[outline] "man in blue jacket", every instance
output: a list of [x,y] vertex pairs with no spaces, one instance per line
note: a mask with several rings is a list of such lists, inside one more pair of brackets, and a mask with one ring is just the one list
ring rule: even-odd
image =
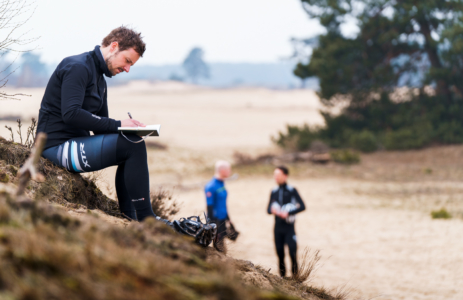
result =
[[218,250],[225,251],[224,239],[227,235],[227,222],[230,227],[233,227],[228,214],[227,205],[227,198],[228,194],[225,188],[224,180],[230,177],[231,171],[231,165],[226,161],[221,160],[216,162],[215,167],[215,176],[206,184],[205,189],[208,216],[213,223],[217,224],[217,235],[215,245]]
[[[150,203],[150,193],[146,146],[138,136],[132,135],[123,136],[118,133],[118,127],[145,127],[143,123],[133,119],[117,120],[109,118],[106,77],[110,78],[124,72],[129,72],[131,68],[144,54],[146,47],[140,34],[126,27],[122,26],[111,31],[103,40],[101,46],[98,45],[91,51],[63,59],[51,76],[46,88],[41,105],[37,131],[46,133],[48,137],[43,156],[57,165],[61,166],[72,172],[90,172],[117,165],[116,180],[116,190],[121,212],[127,219],[142,221],[148,217],[160,218],[155,216]],[[190,228],[201,227],[200,222],[184,220]],[[173,224],[163,219],[167,224],[175,227],[179,222]]]

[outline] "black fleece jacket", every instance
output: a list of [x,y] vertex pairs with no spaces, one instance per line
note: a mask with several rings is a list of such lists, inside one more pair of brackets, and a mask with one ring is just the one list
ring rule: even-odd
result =
[[107,86],[103,74],[108,77],[112,76],[106,64],[98,45],[94,50],[78,55],[65,58],[57,67],[53,73],[47,85],[39,113],[37,132],[46,132],[48,137],[45,149],[62,144],[72,138],[89,136],[91,130],[96,134],[117,132],[117,128],[121,126],[121,122],[108,117],[107,94]]

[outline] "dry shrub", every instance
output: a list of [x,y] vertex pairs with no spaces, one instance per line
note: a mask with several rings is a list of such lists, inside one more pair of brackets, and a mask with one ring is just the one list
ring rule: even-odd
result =
[[233,160],[236,166],[237,165],[247,165],[252,164],[256,161],[249,155],[241,152],[235,151],[233,154]]
[[253,157],[248,154],[236,151],[233,154],[233,160],[235,165],[238,166],[252,165],[259,164],[271,164],[276,155],[271,154],[263,154],[256,157]]
[[179,212],[180,208],[179,209],[180,204],[173,198],[173,192],[163,187],[159,187],[154,191],[150,194],[152,208],[155,214],[160,217],[164,219],[171,220],[171,218]]
[[266,289],[270,287],[287,295],[290,295],[297,299],[309,299],[346,300],[349,293],[345,292],[343,288],[333,291],[322,287],[320,288],[308,285],[296,280],[292,277],[280,278],[282,277],[270,273],[271,269],[265,269],[261,266],[252,264],[251,262],[242,260],[233,260],[233,266],[240,272],[242,279],[246,284],[255,286],[259,288]]
[[[19,141],[21,145],[25,145],[27,148],[31,149],[34,143],[34,142],[36,135],[37,124],[37,120],[34,118],[31,119],[31,125],[27,128],[26,137],[25,141],[23,142],[22,132],[22,128],[21,130],[23,124],[20,118],[16,119],[18,129],[17,129],[16,133],[17,133],[19,137]],[[10,132],[11,138],[11,142],[15,142],[13,128],[10,127],[5,125],[5,129],[6,127]]]
[[312,142],[310,146],[310,151],[314,153],[315,154],[321,154],[328,153],[330,149],[328,145],[325,143],[319,140],[316,140]]
[[292,276],[292,279],[298,282],[302,283],[309,280],[318,267],[318,264],[321,258],[319,254],[320,250],[315,250],[313,251],[309,248],[305,248],[301,257],[298,262],[300,262],[298,272]]

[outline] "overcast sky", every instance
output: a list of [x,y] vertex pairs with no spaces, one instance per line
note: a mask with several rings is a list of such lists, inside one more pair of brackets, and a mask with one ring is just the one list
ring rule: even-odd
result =
[[122,24],[129,25],[142,32],[148,48],[140,64],[161,64],[180,63],[192,47],[199,46],[205,50],[205,59],[210,62],[275,62],[290,55],[292,51],[289,41],[291,37],[310,37],[320,32],[321,28],[316,21],[310,21],[302,8],[300,0],[237,0],[231,1],[215,0],[88,0],[38,0],[35,14],[25,27],[33,29],[29,36],[40,36],[38,44],[43,55],[43,60],[49,63],[57,63],[64,57],[92,50],[95,45],[101,43],[102,38],[114,28]]

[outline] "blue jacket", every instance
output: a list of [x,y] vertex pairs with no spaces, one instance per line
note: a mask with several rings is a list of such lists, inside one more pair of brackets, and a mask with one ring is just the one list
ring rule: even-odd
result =
[[205,189],[206,198],[208,209],[208,217],[212,219],[216,219],[221,221],[228,219],[228,215],[226,202],[227,198],[227,192],[224,185],[224,182],[214,177],[213,179],[206,184]]
[[107,88],[104,75],[111,78],[111,74],[97,45],[94,50],[78,55],[65,58],[57,67],[53,73],[47,85],[39,113],[37,132],[45,132],[48,136],[45,149],[61,144],[72,138],[88,136],[92,130],[94,134],[111,133],[116,132],[121,122],[108,118],[107,93]]

